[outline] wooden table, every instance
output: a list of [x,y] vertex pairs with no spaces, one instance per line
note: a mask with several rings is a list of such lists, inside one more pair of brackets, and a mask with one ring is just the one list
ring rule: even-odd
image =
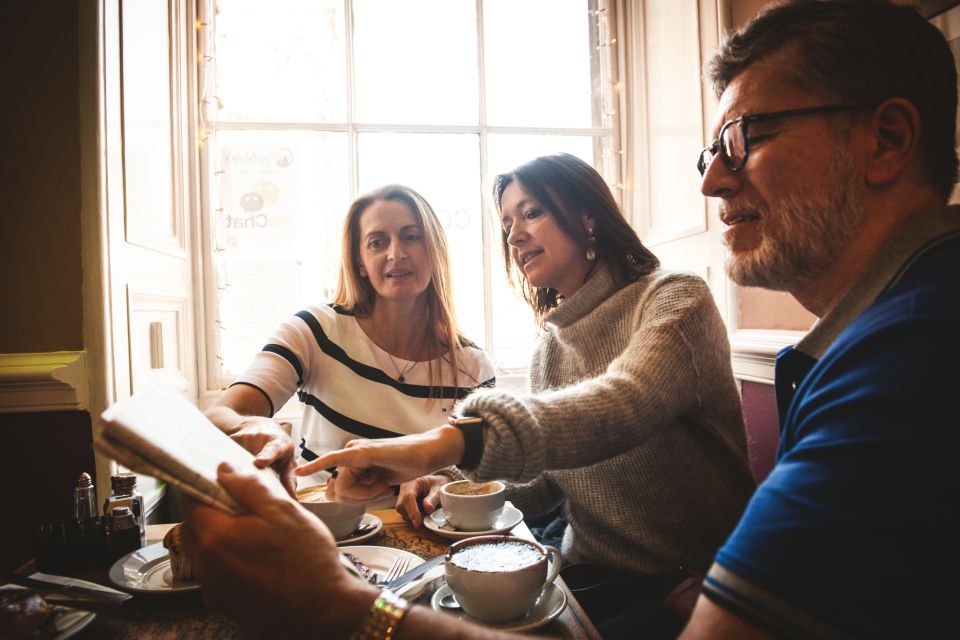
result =
[[[226,616],[209,609],[203,604],[198,591],[157,595],[137,594],[116,611],[98,613],[94,621],[74,638],[78,639],[117,640],[130,638],[173,639],[187,638],[204,639],[243,639],[257,637]],[[383,528],[377,536],[360,544],[382,546],[407,550],[425,559],[443,553],[452,541],[441,537],[426,530],[418,531],[407,525],[394,509],[370,511],[383,521]],[[581,640],[599,640],[600,636],[562,580],[558,578],[557,583],[567,594],[567,607],[557,619],[532,633],[543,637]],[[147,525],[147,544],[160,541],[171,525]],[[111,586],[105,570],[76,576]],[[429,597],[443,581],[441,577],[424,591],[415,602],[429,606]],[[529,530],[522,521],[511,533],[518,536],[533,539]]]

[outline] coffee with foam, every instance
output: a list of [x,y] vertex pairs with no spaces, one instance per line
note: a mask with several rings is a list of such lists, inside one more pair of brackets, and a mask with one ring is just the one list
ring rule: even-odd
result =
[[462,568],[473,571],[490,572],[498,572],[511,571],[532,565],[541,560],[544,556],[542,551],[526,543],[517,541],[497,541],[469,546],[457,551],[451,558],[451,562]]
[[475,483],[473,482],[461,482],[452,484],[448,487],[447,491],[452,494],[459,495],[486,495],[500,491],[502,485],[498,482]]
[[300,502],[314,503],[323,502],[329,502],[326,496],[327,484],[322,484],[320,485],[315,485],[297,490],[297,497]]

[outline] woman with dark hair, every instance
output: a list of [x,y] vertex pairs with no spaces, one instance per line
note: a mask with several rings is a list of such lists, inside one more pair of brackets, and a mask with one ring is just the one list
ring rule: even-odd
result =
[[[578,564],[563,571],[568,584],[585,586],[578,598],[597,623],[644,599],[654,605],[653,635],[680,629],[661,615],[660,601],[691,572],[703,572],[735,524],[755,485],[749,469],[738,391],[732,373],[726,331],[707,285],[697,276],[663,271],[622,215],[606,183],[592,167],[572,155],[560,154],[538,158],[496,178],[494,196],[500,219],[505,264],[508,273],[537,316],[543,330],[530,365],[530,394],[479,389],[458,405],[459,414],[482,419],[479,425],[460,423],[388,442],[356,441],[297,470],[301,474],[336,464],[342,468],[331,497],[344,501],[361,501],[386,490],[388,483],[406,480],[451,463],[472,479],[504,479],[511,483],[507,497],[528,516],[547,513],[562,504],[567,523],[562,544],[564,562]],[[399,505],[415,523],[419,520],[415,496],[402,496]],[[438,506],[420,479],[419,492],[428,494],[418,505],[428,512]]]
[[[332,304],[306,307],[281,325],[249,367],[206,413],[211,420],[258,457],[258,464],[278,467],[288,491],[294,492],[294,457],[305,463],[358,437],[383,438],[418,432],[445,419],[456,402],[478,386],[492,386],[495,372],[489,357],[459,333],[454,312],[446,236],[432,208],[418,192],[401,185],[387,185],[354,200],[345,219],[338,284]],[[296,392],[304,407],[297,447],[270,417]],[[323,470],[312,481],[316,483],[327,479]]]

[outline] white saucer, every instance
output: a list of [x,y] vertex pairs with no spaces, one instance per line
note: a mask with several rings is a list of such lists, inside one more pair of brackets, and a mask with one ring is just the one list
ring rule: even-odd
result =
[[490,530],[480,531],[459,531],[447,522],[447,518],[442,508],[441,508],[424,518],[424,526],[435,533],[448,538],[457,539],[467,538],[484,535],[492,535],[506,533],[522,521],[523,515],[521,511],[513,507],[511,503],[506,502],[501,513]]
[[190,591],[200,589],[200,584],[190,580],[177,580],[173,578],[169,555],[161,541],[141,548],[118,559],[109,569],[109,578],[113,583],[125,590],[134,592],[156,594]]
[[[340,549],[341,553],[350,553],[362,563],[381,577],[388,572],[399,556],[409,556],[408,571],[425,562],[422,558],[408,551],[386,547],[374,546],[347,546]],[[411,600],[419,596],[431,581],[444,575],[444,566],[442,563],[431,569],[423,576],[396,590],[395,594]]]
[[464,620],[490,628],[509,631],[525,631],[535,629],[547,624],[559,616],[565,608],[567,603],[565,594],[562,588],[554,584],[550,584],[545,590],[529,612],[521,618],[510,622],[499,624],[489,624],[478,621],[461,610],[452,610],[439,606],[440,599],[453,592],[445,582],[434,594],[431,599],[431,607],[436,611],[455,616],[460,620]]
[[377,535],[381,531],[383,524],[380,518],[375,515],[366,512],[357,528],[362,527],[373,523],[373,528],[362,532],[356,535],[352,534],[345,538],[336,541],[337,546],[351,545],[366,541]]

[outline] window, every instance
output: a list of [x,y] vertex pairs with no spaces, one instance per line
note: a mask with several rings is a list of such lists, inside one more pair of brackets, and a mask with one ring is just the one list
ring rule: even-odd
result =
[[567,151],[593,163],[613,185],[620,182],[613,74],[615,31],[603,0],[276,0],[268,5],[256,0],[202,0],[200,81],[202,205],[209,232],[216,322],[208,342],[216,352],[208,378],[225,383],[242,370],[279,322],[305,305],[327,302],[335,292],[342,220],[352,198],[388,181],[407,184],[425,195],[443,221],[451,245],[457,310],[463,333],[485,348],[506,372],[525,369],[537,330],[531,311],[507,288],[488,194],[492,176],[540,154]]

